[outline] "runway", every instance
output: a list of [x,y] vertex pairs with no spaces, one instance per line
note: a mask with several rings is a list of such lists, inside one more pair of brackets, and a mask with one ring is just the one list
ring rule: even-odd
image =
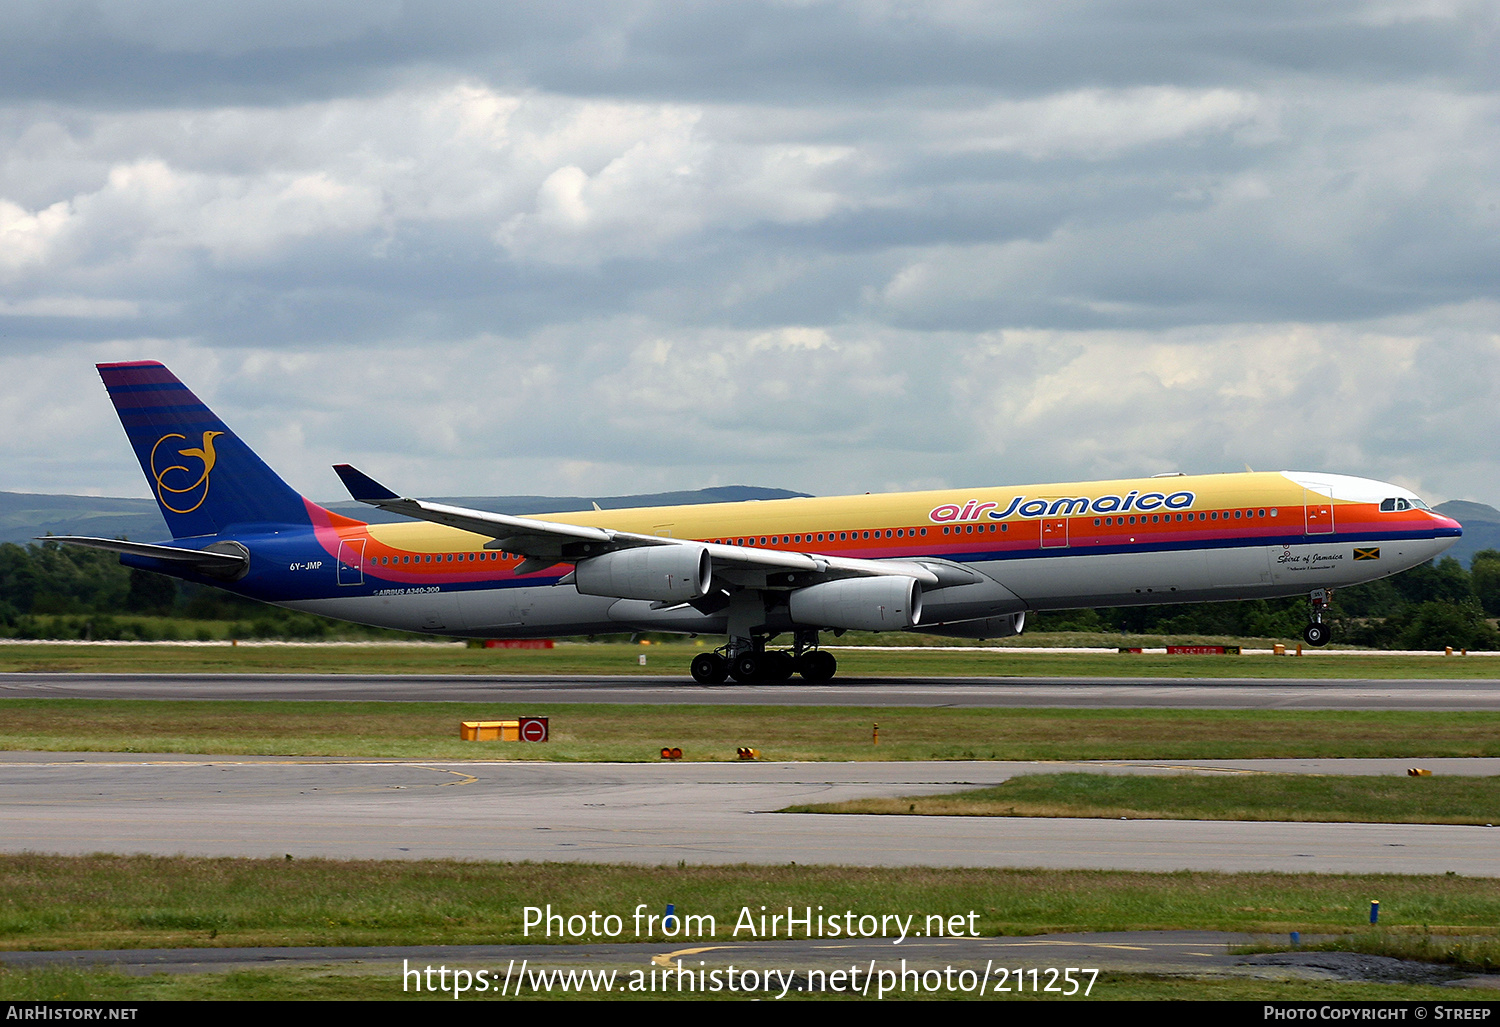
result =
[[[1500,874],[1500,834],[1483,827],[794,815],[773,812],[792,804],[862,797],[928,794],[996,784],[1015,774],[1070,769],[1123,773],[1203,772],[1404,773],[1409,760],[1314,760],[1131,762],[1064,764],[965,762],[758,764],[573,764],[380,761],[0,752],[0,847],[7,851],[98,852],[294,857],[589,861],[643,863],[787,863],[1132,869]],[[566,702],[1000,707],[1441,710],[1500,710],[1500,681],[1020,678],[854,679],[818,686],[804,684],[700,686],[680,678],[120,674],[0,674],[0,698],[411,700],[544,704]],[[1424,760],[1433,772],[1500,775],[1500,760]]]
[[[837,864],[887,866],[1095,868],[1139,870],[1295,871],[1500,876],[1500,831],[1487,827],[1183,821],[800,815],[773,812],[790,804],[871,796],[930,794],[999,783],[1014,774],[1083,769],[1115,773],[1404,773],[1408,760],[1260,760],[1076,763],[935,762],[764,764],[567,764],[377,761],[0,752],[0,848],[9,851],[152,853],[226,856],[573,861],[650,864]],[[1500,775],[1500,760],[1424,760],[1436,774]]]
[[276,674],[225,675],[192,674],[0,673],[0,698],[22,698],[448,701],[539,704],[560,703],[1003,707],[1500,711],[1500,679],[1322,680],[1275,680],[1232,678],[997,678],[839,679],[824,685],[797,683],[701,686],[684,677],[527,677],[519,676]]

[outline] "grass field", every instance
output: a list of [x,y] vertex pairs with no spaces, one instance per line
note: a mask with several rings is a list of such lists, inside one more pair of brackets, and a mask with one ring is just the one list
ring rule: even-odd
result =
[[[738,746],[758,748],[765,760],[1039,760],[1211,758],[1500,756],[1500,712],[1189,710],[1093,710],[642,705],[528,703],[525,707],[455,703],[0,699],[0,750],[213,753],[217,754],[634,762],[658,760],[663,746],[680,747],[688,761],[734,760]],[[553,740],[545,744],[459,741],[459,723],[466,719],[492,719],[519,714],[550,717]],[[875,723],[880,725],[879,746],[872,744]]]
[[[1345,948],[1427,958],[1481,973],[1499,966],[1500,880],[1434,876],[1179,873],[1173,874],[1085,871],[892,869],[781,866],[649,868],[575,864],[489,864],[450,861],[370,862],[0,855],[0,949],[25,950],[310,945],[557,943],[524,929],[524,907],[552,905],[555,911],[617,913],[627,926],[638,903],[656,912],[672,901],[681,915],[710,916],[693,942],[654,934],[637,938],[628,925],[621,940],[651,940],[668,949],[731,939],[742,907],[822,907],[826,910],[963,917],[981,936],[1068,932],[1194,928],[1285,936],[1288,931],[1340,935]],[[402,992],[399,975],[344,967],[133,977],[106,970],[0,970],[0,999],[391,999],[420,997]],[[1432,987],[1104,974],[1092,994],[1099,999],[1377,1000],[1469,997]],[[1382,926],[1377,932],[1363,925],[1371,897],[1382,899]]]
[[[268,860],[133,856],[70,856],[0,855],[0,949],[27,950],[240,946],[549,943],[536,929],[524,933],[523,907],[552,905],[557,913],[616,913],[624,919],[624,936],[573,941],[645,941],[754,940],[732,932],[742,908],[824,907],[827,911],[974,916],[980,936],[1090,931],[1201,929],[1270,934],[1340,934],[1365,929],[1371,898],[1381,899],[1382,930],[1391,935],[1493,938],[1500,920],[1500,879],[1453,876],[1180,873],[1158,874],[1112,871],[754,866],[639,867],[579,864],[508,864],[449,861]],[[655,914],[674,902],[680,915],[712,915],[716,930],[693,939],[633,933],[630,914],[642,903]]]
[[[689,661],[707,645],[685,641],[647,646],[618,643],[560,643],[552,650],[475,649],[457,645],[214,645],[190,646],[103,644],[79,645],[0,642],[0,672],[187,673],[299,673],[388,674],[682,676],[687,683]],[[1473,655],[1465,657],[1319,653],[1302,657],[1262,655],[1239,656],[1041,653],[1020,651],[893,651],[872,649],[836,649],[840,678],[979,676],[1016,677],[1100,676],[1107,677],[1236,677],[1261,679],[1414,678],[1474,679],[1500,677],[1500,657]],[[891,644],[905,643],[898,637],[884,639]]]
[[1129,818],[1208,820],[1458,824],[1489,825],[1500,821],[1500,778],[1448,777],[1366,777],[1262,774],[1141,776],[1069,773],[1018,776],[999,786],[944,795],[859,800],[792,807],[784,812],[909,815]]

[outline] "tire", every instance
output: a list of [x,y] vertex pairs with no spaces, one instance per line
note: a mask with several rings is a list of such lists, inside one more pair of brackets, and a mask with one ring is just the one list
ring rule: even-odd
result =
[[1320,647],[1327,644],[1331,638],[1331,629],[1325,623],[1313,622],[1306,627],[1303,637],[1306,643],[1315,647]]
[[784,651],[767,651],[763,657],[762,672],[765,679],[769,681],[785,681],[792,677],[795,672],[795,662],[792,656]]
[[727,662],[716,653],[700,653],[694,657],[691,663],[691,672],[694,680],[701,684],[718,684],[723,682],[728,674]]
[[747,652],[735,657],[729,664],[729,674],[734,677],[736,681],[743,683],[753,682],[761,675],[761,660],[754,652]]
[[834,677],[837,667],[836,659],[830,654],[821,650],[804,653],[799,662],[798,670],[805,681],[816,683],[826,682]]

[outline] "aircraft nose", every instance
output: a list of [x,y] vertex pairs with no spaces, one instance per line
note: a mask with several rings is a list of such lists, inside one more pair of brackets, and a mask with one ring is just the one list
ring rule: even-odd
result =
[[1461,537],[1463,532],[1462,526],[1459,522],[1452,518],[1434,511],[1429,511],[1429,515],[1433,518],[1440,534]]

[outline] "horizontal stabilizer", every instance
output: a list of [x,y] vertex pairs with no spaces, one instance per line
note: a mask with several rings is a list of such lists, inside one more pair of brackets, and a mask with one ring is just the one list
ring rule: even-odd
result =
[[111,539],[76,536],[48,536],[38,541],[49,541],[100,549],[177,563],[210,576],[232,578],[239,577],[249,567],[249,555],[242,547],[229,542],[220,545],[235,545],[239,552],[227,552],[192,549]]

